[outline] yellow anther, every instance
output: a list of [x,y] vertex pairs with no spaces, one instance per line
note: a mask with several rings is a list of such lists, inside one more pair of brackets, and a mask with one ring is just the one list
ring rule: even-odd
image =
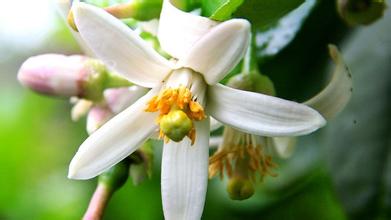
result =
[[178,88],[168,88],[161,91],[158,95],[153,97],[148,103],[145,111],[150,112],[159,112],[159,117],[157,118],[157,122],[160,126],[160,137],[165,139],[166,142],[168,138],[174,141],[180,141],[187,135],[194,145],[195,140],[195,131],[193,121],[199,121],[206,118],[203,107],[197,102],[192,100],[193,99],[191,91],[187,87],[181,86]]

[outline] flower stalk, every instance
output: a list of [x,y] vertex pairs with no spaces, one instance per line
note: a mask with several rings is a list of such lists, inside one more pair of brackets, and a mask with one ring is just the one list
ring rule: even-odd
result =
[[128,157],[110,169],[99,176],[97,188],[96,189],[89,204],[88,208],[82,220],[99,220],[103,218],[104,212],[107,206],[110,199],[115,192],[124,185],[128,178],[129,174],[130,159]]

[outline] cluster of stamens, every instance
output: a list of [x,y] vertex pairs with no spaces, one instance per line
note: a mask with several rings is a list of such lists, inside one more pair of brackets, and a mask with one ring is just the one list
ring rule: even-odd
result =
[[225,172],[229,178],[237,174],[255,181],[258,172],[261,181],[266,175],[275,176],[277,175],[271,171],[277,166],[272,160],[272,156],[268,154],[266,147],[268,143],[266,138],[244,133],[229,127],[226,127],[224,131],[222,144],[219,148],[209,160],[209,177],[211,178],[219,174],[222,179]]
[[161,91],[158,95],[153,97],[148,103],[145,111],[150,112],[160,112],[156,122],[160,127],[160,138],[164,138],[166,142],[172,140],[177,142],[182,140],[186,135],[191,141],[193,145],[195,141],[195,130],[193,121],[199,121],[206,118],[203,107],[195,100],[194,101],[190,89],[184,86],[180,86],[177,88],[167,88]]

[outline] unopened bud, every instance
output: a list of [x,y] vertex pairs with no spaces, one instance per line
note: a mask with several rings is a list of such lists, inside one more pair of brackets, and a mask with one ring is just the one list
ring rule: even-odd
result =
[[96,106],[92,108],[91,108],[88,114],[87,119],[87,131],[90,135],[91,134],[94,132],[109,120],[113,115],[113,113],[108,107],[104,106]]
[[86,74],[84,64],[87,58],[85,57],[76,55],[72,56],[67,56],[56,54],[45,54],[31,57],[23,63],[18,73],[18,79],[21,83],[23,85],[30,88],[34,91],[49,95],[64,96],[79,96],[82,92],[82,84],[86,77]]
[[116,190],[123,186],[127,180],[129,176],[129,170],[130,162],[129,158],[125,158],[125,159],[100,175],[99,177],[98,184],[102,184],[111,189],[112,190]]
[[189,134],[189,133],[193,127],[193,123],[192,122],[189,118],[186,113],[180,110],[173,110],[168,113],[168,114],[163,116],[160,120],[160,128],[163,133],[169,138],[174,141],[177,142],[181,141],[185,136]]
[[353,26],[356,25],[368,25],[374,22],[382,17],[386,8],[386,4],[384,0],[337,0],[337,9],[339,14],[344,20],[348,24]]
[[230,198],[234,200],[244,200],[250,198],[254,193],[254,186],[252,182],[248,179],[240,177],[235,176],[229,180],[227,187],[227,191],[229,195]]
[[275,95],[275,91],[273,82],[268,77],[257,72],[253,72],[255,73],[243,73],[236,75],[229,79],[228,83],[227,85],[233,88],[260,93],[273,96]]
[[104,91],[104,96],[106,103],[111,110],[112,112],[117,113],[121,112],[135,102],[141,97],[147,93],[148,89],[138,86],[132,86],[130,87],[122,88],[108,89]]
[[35,91],[48,95],[69,97],[74,96],[94,101],[101,101],[103,97],[103,91],[107,88],[125,86],[131,85],[128,81],[116,75],[108,73],[106,68],[100,61],[79,55],[67,56],[56,54],[46,54],[32,57],[26,60],[22,65],[18,74],[18,78],[21,83]]

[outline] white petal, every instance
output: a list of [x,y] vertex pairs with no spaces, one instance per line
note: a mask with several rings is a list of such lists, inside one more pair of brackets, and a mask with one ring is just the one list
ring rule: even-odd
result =
[[78,151],[72,160],[70,165],[68,177],[74,179],[87,179],[92,178],[119,162],[137,149],[157,128],[155,121],[157,115],[153,113],[149,113],[144,111],[146,104],[152,96],[157,94],[158,90],[151,90],[149,93],[140,99],[133,105],[116,116],[91,135],[80,147]]
[[161,56],[149,45],[138,36],[138,35],[119,20],[103,10],[97,7],[81,3],[72,8],[75,18],[75,22],[83,39],[89,47],[93,50],[94,54],[108,66],[132,82],[142,86],[150,88],[159,84],[167,75],[171,70],[170,63]]
[[211,85],[216,84],[238,64],[244,55],[249,45],[251,32],[250,31],[250,24],[247,20],[241,19],[232,19],[218,25],[197,42],[187,55],[180,60],[178,65],[188,67],[204,75],[206,82]]
[[321,115],[310,107],[294,102],[278,98],[257,93],[239,90],[228,87],[219,84],[208,88],[208,95],[207,112],[219,121],[229,125],[243,132],[263,136],[293,136],[307,134],[312,132],[325,125],[325,121]]
[[54,3],[57,10],[60,15],[63,19],[64,20],[66,20],[67,17],[72,4],[72,1],[68,0],[55,0]]
[[288,158],[293,154],[294,150],[297,140],[295,137],[273,137],[271,138],[272,142],[272,146],[273,146],[275,151],[280,158]]
[[72,4],[76,4],[80,2],[77,0],[69,1],[71,0],[56,0],[55,3],[56,8],[58,12],[63,20],[67,25],[74,38],[77,42],[83,51],[84,54],[89,56],[91,57],[95,57],[95,56],[92,51],[88,47],[83,40],[78,32],[76,32],[71,28],[69,26],[67,19]]
[[332,58],[336,65],[332,78],[328,85],[318,94],[314,97],[304,103],[320,112],[326,119],[330,119],[342,111],[351,98],[352,92],[352,78],[349,70],[336,46],[332,45],[329,45],[329,51]]
[[208,169],[208,158],[209,120],[204,120],[201,122],[196,122],[196,139],[195,143],[192,147],[188,138],[186,138],[178,143],[171,141],[167,144],[166,143],[163,150],[161,182],[162,190],[162,195],[164,215],[166,220],[199,220],[201,217],[204,205],[207,187]]
[[131,105],[148,92],[148,89],[138,86],[135,85],[127,88],[119,88],[107,89],[104,91],[104,95],[106,103],[111,110],[116,114],[122,111]]
[[216,130],[222,127],[223,125],[223,124],[212,117],[210,117],[210,130],[211,132]]
[[168,53],[172,56],[176,58],[180,58],[187,54],[191,47],[203,36],[212,28],[219,23],[205,17],[198,16],[193,14],[182,11],[175,7],[171,2],[173,0],[164,0],[163,6],[161,14],[159,23],[158,36],[161,46],[164,51]]

